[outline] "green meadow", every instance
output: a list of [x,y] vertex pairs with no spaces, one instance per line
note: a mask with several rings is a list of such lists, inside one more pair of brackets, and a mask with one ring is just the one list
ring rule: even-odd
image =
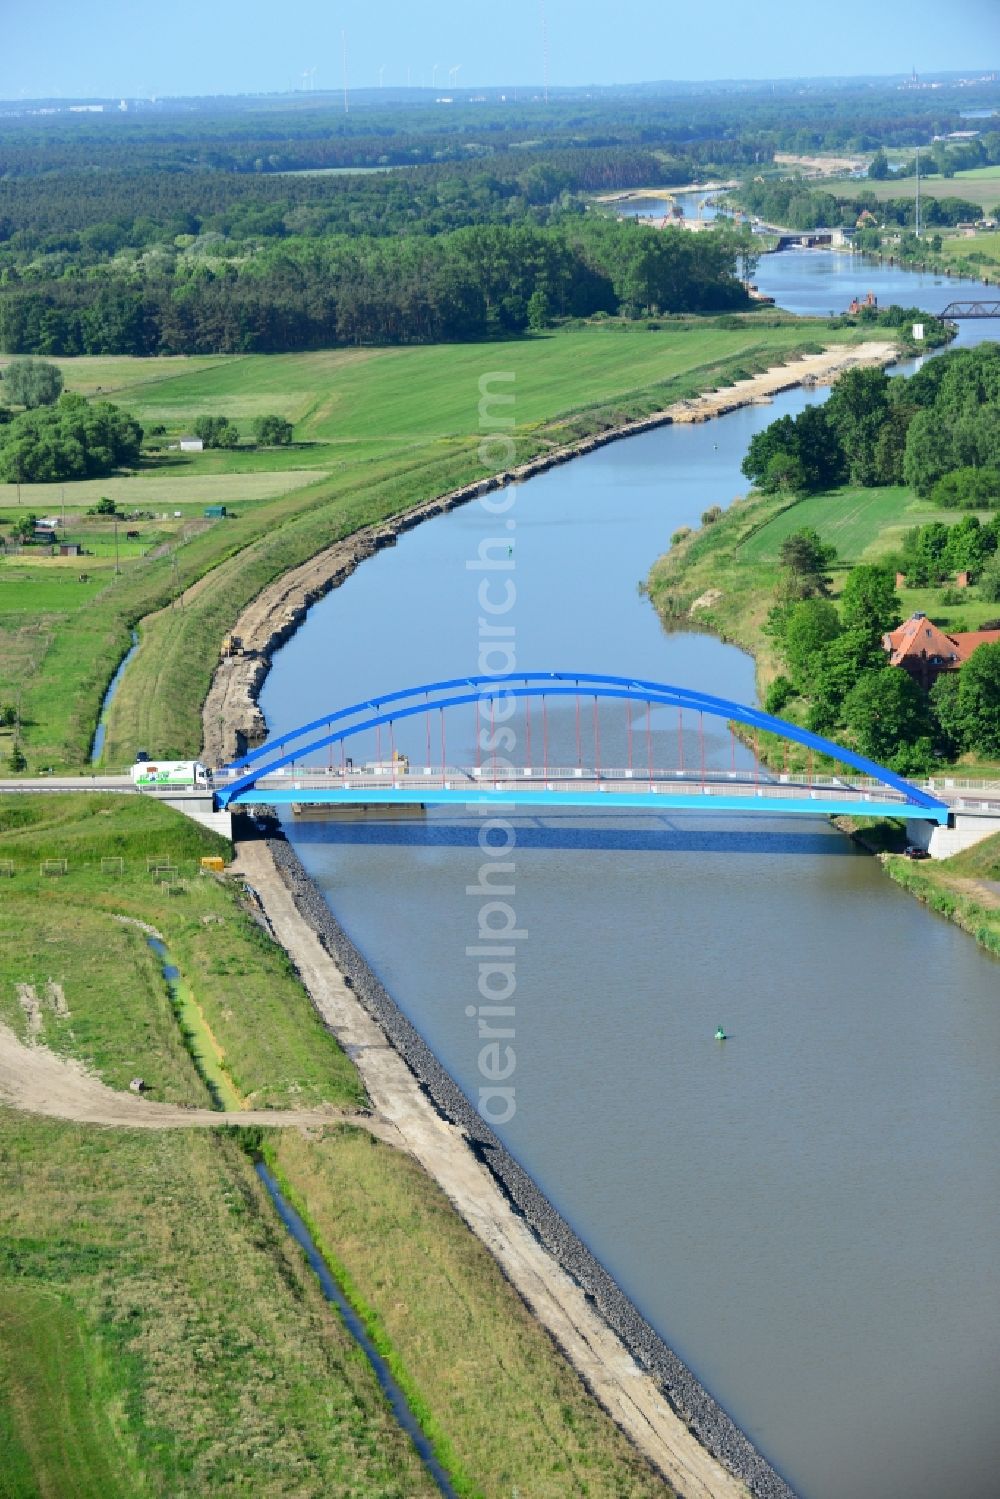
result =
[[[824,541],[836,546],[838,563],[853,565],[861,561],[874,561],[900,548],[906,529],[936,521],[951,524],[961,518],[963,512],[949,512],[919,500],[905,485],[880,488],[847,487],[818,495],[805,496],[760,527],[739,548],[740,563],[778,564],[781,543],[793,532],[806,528],[815,529]],[[979,512],[981,521],[989,518],[989,512]]]
[[[200,1499],[207,1494],[329,1494],[334,1499],[417,1499],[437,1492],[393,1418],[369,1368],[270,1205],[252,1166],[255,1151],[266,1153],[397,1378],[462,1496],[505,1499],[514,1492],[555,1499],[571,1492],[597,1499],[669,1499],[669,1493],[601,1409],[444,1196],[412,1160],[349,1124],[302,1131],[187,1129],[159,1132],[79,1125],[0,1108],[0,1496],[16,1499],[42,1494]],[[234,1095],[258,1108],[362,1105],[358,1073],[320,1022],[285,953],[254,923],[237,880],[198,872],[201,855],[228,852],[228,844],[146,798],[0,796],[0,839],[13,868],[0,893],[0,1022],[121,1089],[141,1075],[154,1101],[212,1107],[211,1068],[221,1069]],[[138,920],[162,933],[186,997],[175,1007]],[[148,867],[166,861],[178,874],[170,891]],[[39,867],[49,858],[66,859],[66,874],[47,877]],[[189,1025],[192,1002],[204,1019],[204,1032]],[[35,996],[32,1016],[23,1003],[24,985]]]

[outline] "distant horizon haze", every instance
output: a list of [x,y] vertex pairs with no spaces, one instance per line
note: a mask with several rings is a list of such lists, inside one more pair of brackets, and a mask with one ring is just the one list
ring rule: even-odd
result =
[[1000,4],[995,0],[954,0],[945,13],[931,0],[887,0],[878,8],[863,0],[842,0],[835,12],[789,0],[769,0],[753,9],[732,0],[715,0],[710,12],[651,0],[622,0],[612,8],[592,0],[512,0],[489,15],[452,0],[417,7],[402,0],[384,0],[377,6],[297,0],[282,10],[280,27],[261,0],[214,0],[213,5],[175,0],[165,28],[136,0],[96,0],[87,9],[70,0],[41,0],[40,5],[6,15],[0,69],[0,99],[6,102],[63,97],[101,99],[329,92],[343,88],[345,54],[348,83],[354,90],[421,88],[442,94],[473,89],[634,86],[654,82],[713,83],[884,76],[910,73],[978,75],[1000,66]]

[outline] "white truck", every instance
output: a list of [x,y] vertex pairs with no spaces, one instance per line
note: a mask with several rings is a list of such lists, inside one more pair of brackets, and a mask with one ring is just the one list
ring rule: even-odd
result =
[[203,790],[207,792],[211,789],[211,773],[200,762],[157,760],[137,761],[131,768],[131,779],[138,790]]

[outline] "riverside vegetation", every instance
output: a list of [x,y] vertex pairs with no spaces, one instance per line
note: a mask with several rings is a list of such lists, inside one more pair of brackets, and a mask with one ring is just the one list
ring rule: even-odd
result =
[[[299,1132],[99,1129],[4,1109],[0,1204],[0,1435],[5,1496],[69,1492],[87,1495],[317,1492],[402,1499],[437,1492],[392,1419],[373,1377],[274,1215],[253,1170],[252,1153],[262,1149],[305,1216],[463,1495],[624,1496],[667,1493],[600,1409],[437,1188],[414,1162],[349,1123]],[[67,1058],[75,1058],[116,1089],[141,1073],[154,1100],[210,1107],[210,1092],[142,930],[114,919],[125,915],[159,929],[205,1022],[205,1035],[235,1094],[261,1108],[365,1104],[354,1069],[321,1024],[283,952],[261,931],[232,882],[196,873],[199,856],[225,850],[223,841],[148,801],[83,795],[0,800],[4,854],[14,865],[0,908],[0,1022]],[[149,858],[171,863],[185,887],[172,894],[147,872]],[[48,857],[68,860],[61,878],[38,872]],[[34,1023],[18,997],[20,985],[38,997]]]
[[[959,774],[995,776],[1000,765],[1000,645],[981,645],[959,673],[943,673],[928,695],[902,670],[888,667],[881,637],[910,613],[925,612],[946,632],[1000,628],[1000,491],[997,450],[1000,346],[989,344],[940,356],[912,378],[888,380],[877,370],[843,375],[826,404],[772,424],[753,439],[743,469],[763,486],[726,510],[706,513],[701,531],[678,534],[671,549],[653,568],[646,586],[664,618],[696,620],[754,654],[761,696],[768,710],[844,741],[907,775],[952,768]],[[892,877],[971,932],[992,951],[1000,951],[1000,898],[996,887],[1000,835],[948,860],[915,868],[892,854],[905,840],[899,827],[883,826],[864,834],[883,850]],[[763,736],[760,753],[777,766],[805,769],[804,751]],[[972,586],[954,587],[958,573],[964,573]]]

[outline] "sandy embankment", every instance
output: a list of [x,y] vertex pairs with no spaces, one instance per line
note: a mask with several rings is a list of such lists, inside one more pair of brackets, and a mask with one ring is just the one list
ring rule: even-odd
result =
[[[830,384],[844,370],[859,366],[886,365],[899,356],[896,345],[887,341],[872,341],[852,346],[839,346],[778,366],[727,387],[674,403],[661,411],[538,456],[508,472],[499,473],[426,502],[398,516],[359,531],[323,551],[266,587],[242,614],[232,629],[242,638],[245,654],[219,663],[203,712],[204,758],[207,764],[221,765],[263,737],[266,727],[256,699],[270,666],[270,654],[296,631],[310,606],[346,579],[361,561],[408,529],[513,481],[520,481],[614,441],[667,424],[701,422],[750,404],[766,401],[781,392],[802,385]],[[205,586],[206,579],[194,585],[195,590]]]

